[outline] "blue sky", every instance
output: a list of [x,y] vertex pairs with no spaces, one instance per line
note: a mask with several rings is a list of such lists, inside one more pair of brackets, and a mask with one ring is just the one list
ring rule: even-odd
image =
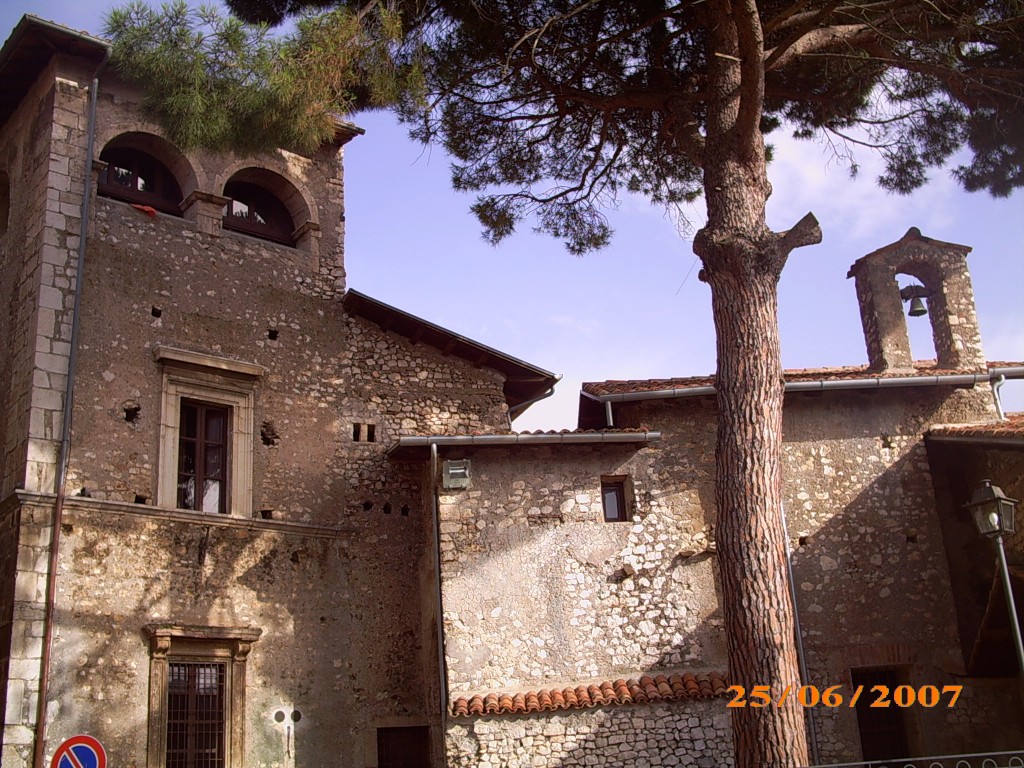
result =
[[[554,397],[535,405],[514,423],[518,430],[574,427],[580,381],[702,375],[715,371],[715,345],[708,286],[698,281],[690,236],[663,210],[638,197],[625,197],[609,216],[616,233],[609,249],[579,258],[568,254],[560,243],[525,229],[495,249],[481,239],[478,225],[468,212],[473,197],[450,191],[448,161],[441,147],[426,148],[411,142],[387,112],[351,116],[367,133],[346,146],[347,245],[346,262],[350,287],[563,376]],[[911,197],[892,196],[874,186],[879,161],[865,149],[855,154],[862,173],[854,180],[829,148],[813,141],[796,142],[779,134],[772,137],[777,152],[770,174],[774,192],[768,207],[769,226],[784,231],[810,210],[819,218],[825,236],[822,244],[793,252],[780,285],[780,322],[784,366],[793,368],[865,364],[866,355],[852,280],[846,280],[847,268],[859,257],[899,238],[913,225],[927,236],[974,247],[969,258],[986,355],[991,360],[1024,360],[1024,193],[1000,201],[982,194],[966,194],[942,171],[935,171],[928,186]],[[0,0],[0,37],[5,38],[24,12],[98,35],[109,2],[78,0]],[[914,357],[934,356],[927,318],[909,319]],[[1003,391],[1008,410],[1024,410],[1024,382],[1009,382]],[[701,204],[687,210],[692,233],[704,220]]]

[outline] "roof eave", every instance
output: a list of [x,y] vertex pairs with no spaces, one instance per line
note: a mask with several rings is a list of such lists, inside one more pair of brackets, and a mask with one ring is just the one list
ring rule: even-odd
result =
[[[464,448],[544,446],[591,445],[630,445],[641,446],[660,441],[661,431],[623,431],[543,433],[524,433],[469,435],[402,436],[388,450],[387,457],[398,459],[418,456],[420,449],[428,449],[433,445],[439,448]],[[426,451],[421,458],[426,458]]]

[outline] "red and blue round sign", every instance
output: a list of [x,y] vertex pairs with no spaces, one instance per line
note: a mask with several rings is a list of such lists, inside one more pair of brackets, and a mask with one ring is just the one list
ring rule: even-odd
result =
[[107,768],[107,757],[104,749],[98,740],[91,736],[85,735],[76,735],[63,742],[56,751],[51,764],[51,768]]

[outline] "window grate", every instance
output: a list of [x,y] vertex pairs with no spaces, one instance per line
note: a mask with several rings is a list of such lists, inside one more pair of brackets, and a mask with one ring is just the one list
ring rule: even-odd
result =
[[168,666],[167,751],[166,768],[225,768],[225,733],[226,709],[225,686],[226,664],[217,662],[171,662]]

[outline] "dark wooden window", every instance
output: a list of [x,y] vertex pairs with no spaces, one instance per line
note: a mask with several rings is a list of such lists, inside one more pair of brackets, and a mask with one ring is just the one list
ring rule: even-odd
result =
[[620,481],[613,482],[602,482],[601,489],[605,522],[624,522],[630,520],[626,502],[625,483]]
[[129,148],[105,149],[100,158],[109,164],[99,177],[98,192],[104,196],[149,206],[166,213],[179,216],[182,193],[176,179],[167,168],[153,157],[140,150]]
[[[887,667],[883,668],[868,668],[852,670],[852,687],[863,686],[863,692],[857,701],[856,711],[864,761],[909,757],[908,741],[902,709],[895,705],[892,699],[895,688],[904,683],[904,676],[898,668]],[[885,686],[888,690],[889,707],[872,707],[871,704],[879,699],[879,693],[872,691],[873,686]]]
[[168,667],[167,731],[166,768],[225,768],[225,734],[227,718],[225,687],[226,664],[221,662],[192,662],[170,661]]
[[259,186],[248,182],[232,181],[225,185],[224,195],[232,199],[226,207],[223,225],[227,228],[290,246],[294,244],[292,237],[294,226],[291,216],[282,202],[270,192]]
[[231,409],[227,407],[182,399],[180,409],[178,459],[178,480],[177,507],[184,509],[191,509],[205,512],[226,513],[228,508],[228,484],[229,430]]
[[430,764],[429,726],[377,728],[377,738],[378,768],[429,768]]

